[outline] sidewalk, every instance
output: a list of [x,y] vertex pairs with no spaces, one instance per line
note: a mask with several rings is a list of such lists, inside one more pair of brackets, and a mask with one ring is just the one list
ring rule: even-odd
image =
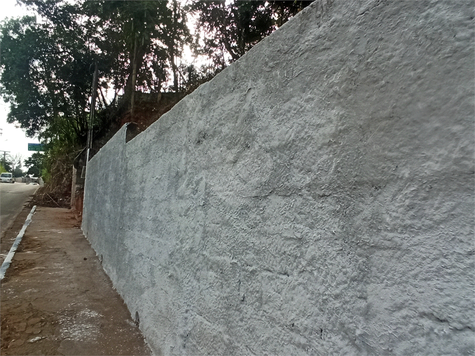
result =
[[[102,269],[100,262],[80,229],[73,213],[67,209],[38,207],[0,287],[1,309],[1,355],[150,355],[150,351],[121,298],[113,288],[109,279]],[[20,214],[20,218],[28,214],[29,210]]]

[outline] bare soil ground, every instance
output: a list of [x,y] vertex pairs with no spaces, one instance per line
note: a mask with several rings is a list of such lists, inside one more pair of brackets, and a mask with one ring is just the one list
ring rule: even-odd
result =
[[[150,351],[124,303],[112,286],[93,250],[83,235],[73,212],[63,208],[38,207],[1,285],[0,293],[1,303],[1,355],[150,355]],[[30,208],[25,208],[2,238],[0,249],[2,254],[7,252],[29,213]]]

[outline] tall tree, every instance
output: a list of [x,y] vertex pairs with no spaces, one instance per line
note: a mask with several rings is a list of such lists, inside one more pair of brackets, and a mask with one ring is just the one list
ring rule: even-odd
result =
[[201,43],[202,53],[210,57],[218,68],[222,68],[231,62],[236,60],[246,52],[259,41],[273,31],[271,14],[268,7],[265,6],[266,1],[248,1],[244,2],[236,1],[227,2],[225,1],[203,1],[194,1],[191,6],[191,11],[198,15],[197,24],[200,30],[198,33],[198,39]]
[[29,136],[39,133],[55,118],[62,118],[67,121],[71,128],[78,136],[85,130],[86,120],[87,95],[91,83],[87,77],[88,65],[87,52],[79,41],[69,41],[60,33],[47,23],[39,23],[32,17],[26,17],[22,19],[11,20],[3,25],[1,30],[2,50],[2,60],[1,93],[4,99],[10,103],[9,122],[17,121],[26,131]]
[[165,43],[168,51],[169,61],[171,67],[173,79],[173,84],[172,88],[174,92],[178,92],[180,90],[179,85],[179,67],[177,64],[177,57],[181,57],[184,44],[191,43],[191,38],[186,22],[186,13],[184,9],[177,0],[171,0],[170,13],[166,21],[164,21],[161,28]]
[[160,92],[170,76],[174,82],[173,89],[178,90],[177,85],[178,77],[176,59],[181,53],[181,48],[188,38],[188,30],[186,24],[186,16],[178,1],[174,0],[166,1],[113,1],[101,0],[92,2],[86,2],[83,7],[88,18],[88,26],[92,32],[100,28],[101,36],[94,36],[94,44],[101,53],[112,52],[120,55],[115,65],[116,69],[114,81],[114,87],[123,89],[126,97],[130,97],[135,89],[139,88],[143,91]]
[[[123,92],[124,101],[129,101],[137,89],[147,92],[161,92],[169,78],[173,78],[173,90],[178,91],[179,68],[176,61],[188,36],[184,11],[176,0],[166,1],[86,1],[71,3],[65,0],[20,0],[35,10],[41,17],[41,22],[32,17],[12,20],[1,27],[2,50],[2,77],[0,81],[3,98],[11,103],[9,122],[18,121],[30,136],[40,132],[45,136],[61,133],[65,138],[75,136],[82,142],[85,138],[89,113],[89,104],[94,63],[99,63],[99,105],[106,106],[110,104],[105,93],[113,89],[116,95]],[[45,133],[44,128],[49,128],[49,133]]]
[[222,69],[231,62],[235,61],[262,39],[284,23],[302,9],[310,4],[314,0],[306,1],[243,1],[235,0],[231,1],[219,0],[210,1],[196,0],[191,3],[190,9],[197,17],[197,24],[200,30],[197,36],[201,53],[211,58],[218,69]]

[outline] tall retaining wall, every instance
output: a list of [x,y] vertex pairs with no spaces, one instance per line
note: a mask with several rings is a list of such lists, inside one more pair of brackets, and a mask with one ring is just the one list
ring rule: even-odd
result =
[[156,355],[470,355],[474,353],[474,75],[474,10],[472,1],[375,1],[337,0],[316,2],[212,80],[188,96],[145,131],[126,143],[127,128],[123,128],[88,164],[82,229],[103,262],[104,269],[125,301]]

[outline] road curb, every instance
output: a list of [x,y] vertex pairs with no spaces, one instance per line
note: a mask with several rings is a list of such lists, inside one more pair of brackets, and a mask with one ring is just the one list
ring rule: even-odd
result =
[[32,217],[36,209],[36,204],[31,210],[22,228],[18,234],[8,254],[0,268],[0,280],[4,280],[3,279],[7,270],[10,265],[14,255],[22,239],[27,227],[31,223]]

